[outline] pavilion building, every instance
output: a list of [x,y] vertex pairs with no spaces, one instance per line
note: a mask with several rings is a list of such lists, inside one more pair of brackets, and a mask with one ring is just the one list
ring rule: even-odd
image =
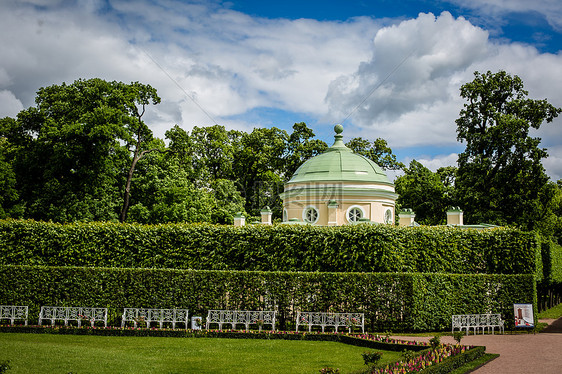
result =
[[337,226],[362,222],[394,224],[395,214],[395,202],[398,196],[395,192],[394,184],[390,182],[385,172],[372,160],[352,152],[344,143],[342,139],[343,126],[337,125],[333,128],[336,134],[334,144],[323,153],[307,160],[300,166],[289,181],[284,185],[284,192],[279,195],[283,201],[283,222],[290,223],[302,223],[325,226]]

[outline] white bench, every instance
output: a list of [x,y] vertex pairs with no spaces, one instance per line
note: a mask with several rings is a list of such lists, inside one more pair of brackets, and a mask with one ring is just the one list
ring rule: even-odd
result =
[[171,323],[174,330],[177,323],[183,323],[187,330],[189,323],[189,316],[188,309],[178,309],[174,308],[170,309],[135,308],[125,308],[122,316],[121,327],[125,327],[125,322],[133,322],[135,328],[137,327],[137,323],[146,323],[146,327],[149,328],[152,322],[158,322],[161,329],[164,323]]
[[5,319],[9,319],[11,324],[13,325],[16,319],[20,320],[24,320],[26,326],[28,323],[28,306],[22,306],[0,305],[0,320]]
[[484,335],[486,329],[493,334],[496,326],[500,332],[504,333],[504,322],[501,317],[501,314],[471,314],[467,315],[452,315],[452,333],[457,329],[461,332],[465,328],[467,336],[472,328],[475,335],[480,329]]
[[218,329],[222,330],[222,324],[230,324],[233,330],[234,330],[237,324],[243,324],[248,331],[250,324],[256,324],[261,332],[263,325],[270,325],[272,330],[275,330],[276,315],[276,311],[253,311],[231,310],[209,310],[206,320],[206,329],[208,329],[212,323],[218,324]]
[[342,326],[347,328],[351,334],[353,327],[361,327],[363,334],[364,332],[364,313],[342,313],[320,312],[297,312],[296,331],[298,331],[300,325],[308,326],[309,332],[310,332],[313,326],[320,326],[323,333],[326,327],[334,327],[337,333],[338,328]]
[[80,327],[82,321],[89,321],[93,328],[96,321],[103,321],[106,328],[107,326],[107,308],[83,307],[72,307],[50,306],[42,306],[40,311],[38,323],[41,325],[44,319],[51,320],[51,325],[54,326],[56,320],[64,321],[65,326],[67,326],[69,321],[77,321],[78,327]]

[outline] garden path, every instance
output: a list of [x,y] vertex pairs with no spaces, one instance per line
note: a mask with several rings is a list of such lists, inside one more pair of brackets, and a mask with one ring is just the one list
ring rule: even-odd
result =
[[[550,322],[548,327],[540,333],[534,334],[517,334],[471,335],[462,337],[461,345],[481,345],[486,346],[486,352],[500,354],[500,356],[473,372],[479,374],[558,374],[562,373],[562,317],[561,319],[540,322]],[[431,337],[397,337],[395,339],[404,339],[422,341],[428,341]],[[452,336],[442,336],[441,343],[455,343]]]

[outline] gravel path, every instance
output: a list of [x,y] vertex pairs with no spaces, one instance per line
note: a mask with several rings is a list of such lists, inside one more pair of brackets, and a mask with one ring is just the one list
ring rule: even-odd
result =
[[[502,335],[471,335],[463,337],[461,344],[466,345],[481,345],[486,346],[486,353],[500,353],[499,357],[473,372],[479,374],[562,374],[562,319],[540,322],[551,322],[543,332],[536,334],[511,334],[507,333]],[[422,341],[427,341],[432,337],[400,337],[395,338]],[[442,336],[440,342],[455,344],[454,338],[450,336]]]

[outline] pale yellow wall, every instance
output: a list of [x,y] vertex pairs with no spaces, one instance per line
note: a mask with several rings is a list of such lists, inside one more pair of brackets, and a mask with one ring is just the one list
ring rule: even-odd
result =
[[385,199],[380,199],[380,201],[371,201],[366,197],[357,196],[357,200],[350,198],[345,198],[344,201],[337,201],[338,208],[328,208],[328,201],[321,199],[309,199],[295,200],[285,203],[284,208],[287,212],[288,221],[296,217],[299,221],[303,221],[303,212],[308,206],[313,206],[319,211],[319,218],[315,225],[328,226],[330,221],[335,221],[339,225],[349,224],[347,217],[348,209],[354,206],[362,208],[364,212],[364,216],[374,222],[384,223],[384,214],[387,209],[391,209],[394,218],[394,206],[392,201],[385,201]]

